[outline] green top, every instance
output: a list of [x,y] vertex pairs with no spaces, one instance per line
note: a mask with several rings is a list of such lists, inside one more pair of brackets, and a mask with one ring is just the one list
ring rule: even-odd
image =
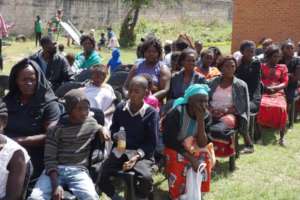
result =
[[35,21],[35,32],[40,33],[42,33],[42,24],[41,20],[37,20],[39,21]]

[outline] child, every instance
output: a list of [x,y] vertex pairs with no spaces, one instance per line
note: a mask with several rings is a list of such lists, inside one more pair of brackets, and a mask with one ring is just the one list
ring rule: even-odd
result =
[[112,73],[120,68],[122,64],[122,62],[120,58],[120,50],[118,48],[114,48],[112,51],[112,56],[107,65],[110,70],[110,73]]
[[28,154],[26,150],[17,143],[11,139],[2,134],[3,130],[6,126],[8,115],[5,103],[0,100],[0,164],[1,162],[0,169],[0,199],[23,199],[22,194],[23,193],[26,174],[27,165],[30,159]]
[[91,84],[87,85],[84,89],[84,92],[88,99],[91,107],[93,108],[97,108],[101,109],[104,113],[105,117],[105,127],[108,128],[110,127],[112,120],[112,116],[115,109],[114,100],[115,102],[116,98],[113,88],[110,85],[105,83],[105,80],[107,76],[107,71],[106,67],[98,65],[97,65],[92,68],[92,71],[90,83]]
[[74,89],[65,94],[66,108],[68,116],[62,117],[55,128],[47,134],[45,148],[45,170],[39,178],[35,186],[29,199],[57,199],[61,199],[63,192],[63,186],[67,186],[78,199],[83,200],[85,199],[98,200],[99,198],[92,181],[88,173],[87,169],[91,147],[91,143],[94,139],[96,134],[100,134],[100,137],[104,140],[108,140],[109,137],[105,129],[98,124],[95,119],[88,115],[90,106],[88,101],[81,89]]
[[100,51],[102,47],[105,47],[106,42],[105,33],[102,32],[100,38],[98,45],[98,50]]
[[160,108],[160,103],[156,97],[152,95],[151,91],[152,85],[152,80],[150,76],[146,74],[143,74],[145,75],[141,75],[145,77],[148,82],[148,89],[146,93],[146,95],[144,99],[144,102],[151,106],[157,111],[159,112]]
[[66,55],[66,53],[64,51],[64,45],[63,44],[59,44],[58,47],[59,52],[57,53],[63,57],[67,56]]
[[69,53],[65,56],[69,64],[69,66],[72,66],[74,63],[75,59],[75,55],[73,53]]
[[[119,104],[113,116],[113,120],[111,130],[112,135],[116,137],[118,145],[117,146],[115,141],[112,152],[103,165],[103,170],[99,185],[104,193],[114,200],[119,198],[115,193],[114,188],[110,180],[110,177],[120,170],[127,171],[133,171],[142,178],[137,178],[140,186],[136,189],[138,198],[148,198],[153,188],[153,182],[151,169],[153,164],[153,155],[155,148],[157,139],[158,127],[158,113],[153,108],[146,104],[145,104],[143,100],[146,95],[148,89],[147,80],[142,76],[136,76],[131,81],[129,85],[128,101]],[[120,151],[121,143],[117,133],[123,129],[124,127],[126,135],[123,139],[123,151]]]

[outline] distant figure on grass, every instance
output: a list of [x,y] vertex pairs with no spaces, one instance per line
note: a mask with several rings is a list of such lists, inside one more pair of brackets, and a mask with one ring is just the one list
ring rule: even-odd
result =
[[115,33],[113,32],[111,27],[108,27],[107,30],[107,37],[108,43],[107,45],[109,49],[119,48],[120,46],[117,38]]
[[100,36],[100,39],[98,45],[98,49],[100,52],[103,46],[104,48],[107,41],[106,36],[105,38],[105,33],[102,32]]
[[58,55],[59,55],[63,57],[66,57],[66,53],[64,52],[64,48],[65,48],[63,44],[59,44],[58,47],[58,52],[59,50]]
[[40,40],[42,36],[43,29],[42,24],[42,20],[41,22],[40,16],[36,16],[36,19],[34,24],[35,36],[35,44],[37,47],[40,43]]
[[107,65],[108,69],[109,67],[110,73],[116,72],[114,71],[118,70],[122,65],[122,62],[120,57],[121,57],[120,53],[120,49],[116,48],[115,47],[112,51],[112,56]]

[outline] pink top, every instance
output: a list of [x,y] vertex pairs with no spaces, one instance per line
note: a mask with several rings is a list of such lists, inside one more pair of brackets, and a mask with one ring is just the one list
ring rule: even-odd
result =
[[144,102],[154,108],[158,111],[160,110],[160,104],[157,98],[152,95],[150,95],[144,98]]
[[216,109],[220,109],[229,108],[233,106],[232,89],[232,85],[226,88],[221,88],[219,85],[216,89],[212,97],[212,99],[211,104],[212,108]]

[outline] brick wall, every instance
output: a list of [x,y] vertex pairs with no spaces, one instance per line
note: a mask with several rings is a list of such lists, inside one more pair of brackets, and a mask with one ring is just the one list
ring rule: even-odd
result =
[[300,0],[234,0],[233,11],[233,21],[232,44],[232,51],[237,50],[241,41],[245,39],[249,39],[257,42],[263,37],[269,37],[278,42],[291,38],[295,41],[300,41]]

